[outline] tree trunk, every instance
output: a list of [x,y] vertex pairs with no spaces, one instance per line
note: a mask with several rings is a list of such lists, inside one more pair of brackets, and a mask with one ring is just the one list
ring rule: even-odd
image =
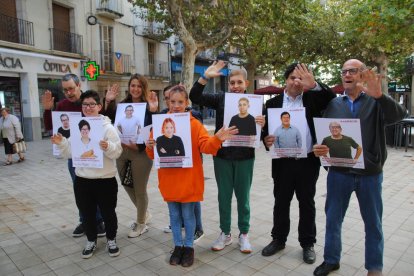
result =
[[247,92],[249,93],[254,94],[254,83],[255,77],[256,65],[254,62],[250,62],[244,66],[247,72],[247,78],[249,82],[249,87],[248,85]]
[[388,80],[387,76],[388,70],[388,62],[389,64],[388,58],[385,53],[382,53],[379,57],[375,58],[377,59],[375,60],[378,65],[378,73],[382,76],[381,85],[382,91],[384,94],[388,94]]
[[191,44],[189,45],[184,45],[185,48],[182,54],[182,66],[181,81],[184,86],[185,86],[187,92],[189,93],[193,83],[194,73],[195,59],[197,51],[195,44]]

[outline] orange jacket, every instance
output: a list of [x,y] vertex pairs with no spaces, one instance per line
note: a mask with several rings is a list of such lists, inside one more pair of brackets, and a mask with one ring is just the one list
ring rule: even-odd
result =
[[[216,155],[217,151],[221,147],[222,141],[215,136],[210,137],[204,126],[190,114],[192,148],[193,168],[162,168],[158,169],[159,189],[163,197],[166,202],[179,202],[183,203],[188,202],[197,202],[203,200],[204,186],[204,176],[201,156],[200,153]],[[149,158],[154,159],[154,150],[152,149],[146,148],[146,152]],[[153,137],[152,130],[149,138]]]

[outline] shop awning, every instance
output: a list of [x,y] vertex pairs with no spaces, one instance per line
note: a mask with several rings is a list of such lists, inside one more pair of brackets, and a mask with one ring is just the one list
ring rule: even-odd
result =
[[262,88],[254,90],[254,94],[263,95],[281,94],[283,93],[285,88],[283,87],[269,86],[267,87]]

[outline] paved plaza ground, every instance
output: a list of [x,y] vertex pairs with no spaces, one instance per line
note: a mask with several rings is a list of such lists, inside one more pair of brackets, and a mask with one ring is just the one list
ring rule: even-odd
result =
[[[204,156],[205,186],[205,199],[202,203],[202,216],[205,236],[195,247],[195,263],[191,268],[173,267],[168,262],[172,245],[172,235],[164,233],[162,229],[169,224],[167,205],[162,199],[158,190],[156,170],[152,170],[148,186],[149,208],[153,216],[148,232],[137,238],[127,239],[128,225],[136,216],[136,212],[123,187],[119,185],[117,213],[119,221],[117,240],[121,251],[120,256],[111,259],[105,249],[105,238],[99,238],[97,251],[91,259],[83,260],[80,254],[86,241],[85,237],[73,238],[71,234],[78,220],[72,187],[65,160],[53,157],[49,140],[29,142],[26,162],[0,167],[0,275],[188,275],[312,275],[314,268],[322,262],[325,227],[324,205],[326,193],[326,171],[321,167],[315,200],[317,209],[317,262],[312,265],[302,262],[302,250],[297,240],[298,206],[296,199],[291,202],[291,232],[284,250],[271,257],[262,257],[261,249],[270,242],[273,212],[273,184],[270,173],[271,159],[262,146],[257,151],[251,197],[251,230],[249,234],[254,250],[252,254],[243,254],[239,251],[236,238],[238,234],[236,204],[233,198],[232,221],[233,244],[218,252],[211,251],[210,246],[220,233],[216,187],[211,156]],[[384,171],[383,196],[384,205],[383,226],[385,240],[384,275],[414,275],[414,157],[405,156],[404,149],[389,148],[389,155]],[[364,231],[357,201],[353,195],[343,226],[343,253],[340,270],[331,275],[367,275],[364,266]],[[0,155],[4,158],[4,148],[0,146]],[[414,149],[409,149],[407,154],[414,154]]]

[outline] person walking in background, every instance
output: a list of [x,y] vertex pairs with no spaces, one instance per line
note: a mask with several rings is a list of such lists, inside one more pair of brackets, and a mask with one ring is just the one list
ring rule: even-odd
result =
[[[350,59],[343,64],[341,72],[342,82],[345,91],[342,97],[338,97],[331,101],[324,112],[324,118],[355,118],[360,119],[364,165],[365,169],[333,166],[329,168],[327,179],[327,191],[325,207],[326,219],[324,254],[324,261],[314,271],[314,275],[321,276],[327,275],[331,272],[340,268],[342,245],[341,236],[342,224],[353,192],[355,192],[359,205],[360,212],[364,222],[365,238],[365,267],[368,271],[368,275],[382,275],[383,265],[384,238],[382,228],[382,216],[383,212],[382,195],[383,167],[387,157],[387,153],[385,141],[385,126],[396,123],[404,118],[407,114],[406,110],[389,96],[383,94],[381,87],[381,77],[370,70],[360,60]],[[313,149],[316,156],[326,156],[329,151],[328,145],[314,145]]]
[[[19,119],[14,115],[10,114],[10,110],[6,107],[1,109],[0,126],[1,136],[3,140],[5,151],[6,157],[6,161],[4,164],[4,166],[13,164],[13,144],[20,141],[23,137],[21,126]],[[25,159],[23,153],[18,153],[20,159],[16,162],[23,162]]]
[[[128,238],[134,238],[139,236],[148,231],[148,225],[151,215],[148,210],[148,203],[147,186],[149,177],[153,162],[145,153],[145,144],[138,144],[134,141],[129,141],[129,143],[122,142],[123,152],[116,162],[120,179],[124,179],[126,174],[128,163],[131,167],[133,187],[123,185],[124,188],[137,210],[137,213],[133,223],[130,226],[131,229],[128,234]],[[144,121],[144,127],[152,124],[152,115],[158,111],[158,100],[155,92],[150,92],[147,79],[139,74],[135,74],[130,77],[128,84],[128,95],[119,103],[147,103]],[[109,117],[111,121],[115,121],[116,109],[116,104],[109,104],[103,114]],[[106,95],[106,101],[115,101],[116,95],[108,92]]]

